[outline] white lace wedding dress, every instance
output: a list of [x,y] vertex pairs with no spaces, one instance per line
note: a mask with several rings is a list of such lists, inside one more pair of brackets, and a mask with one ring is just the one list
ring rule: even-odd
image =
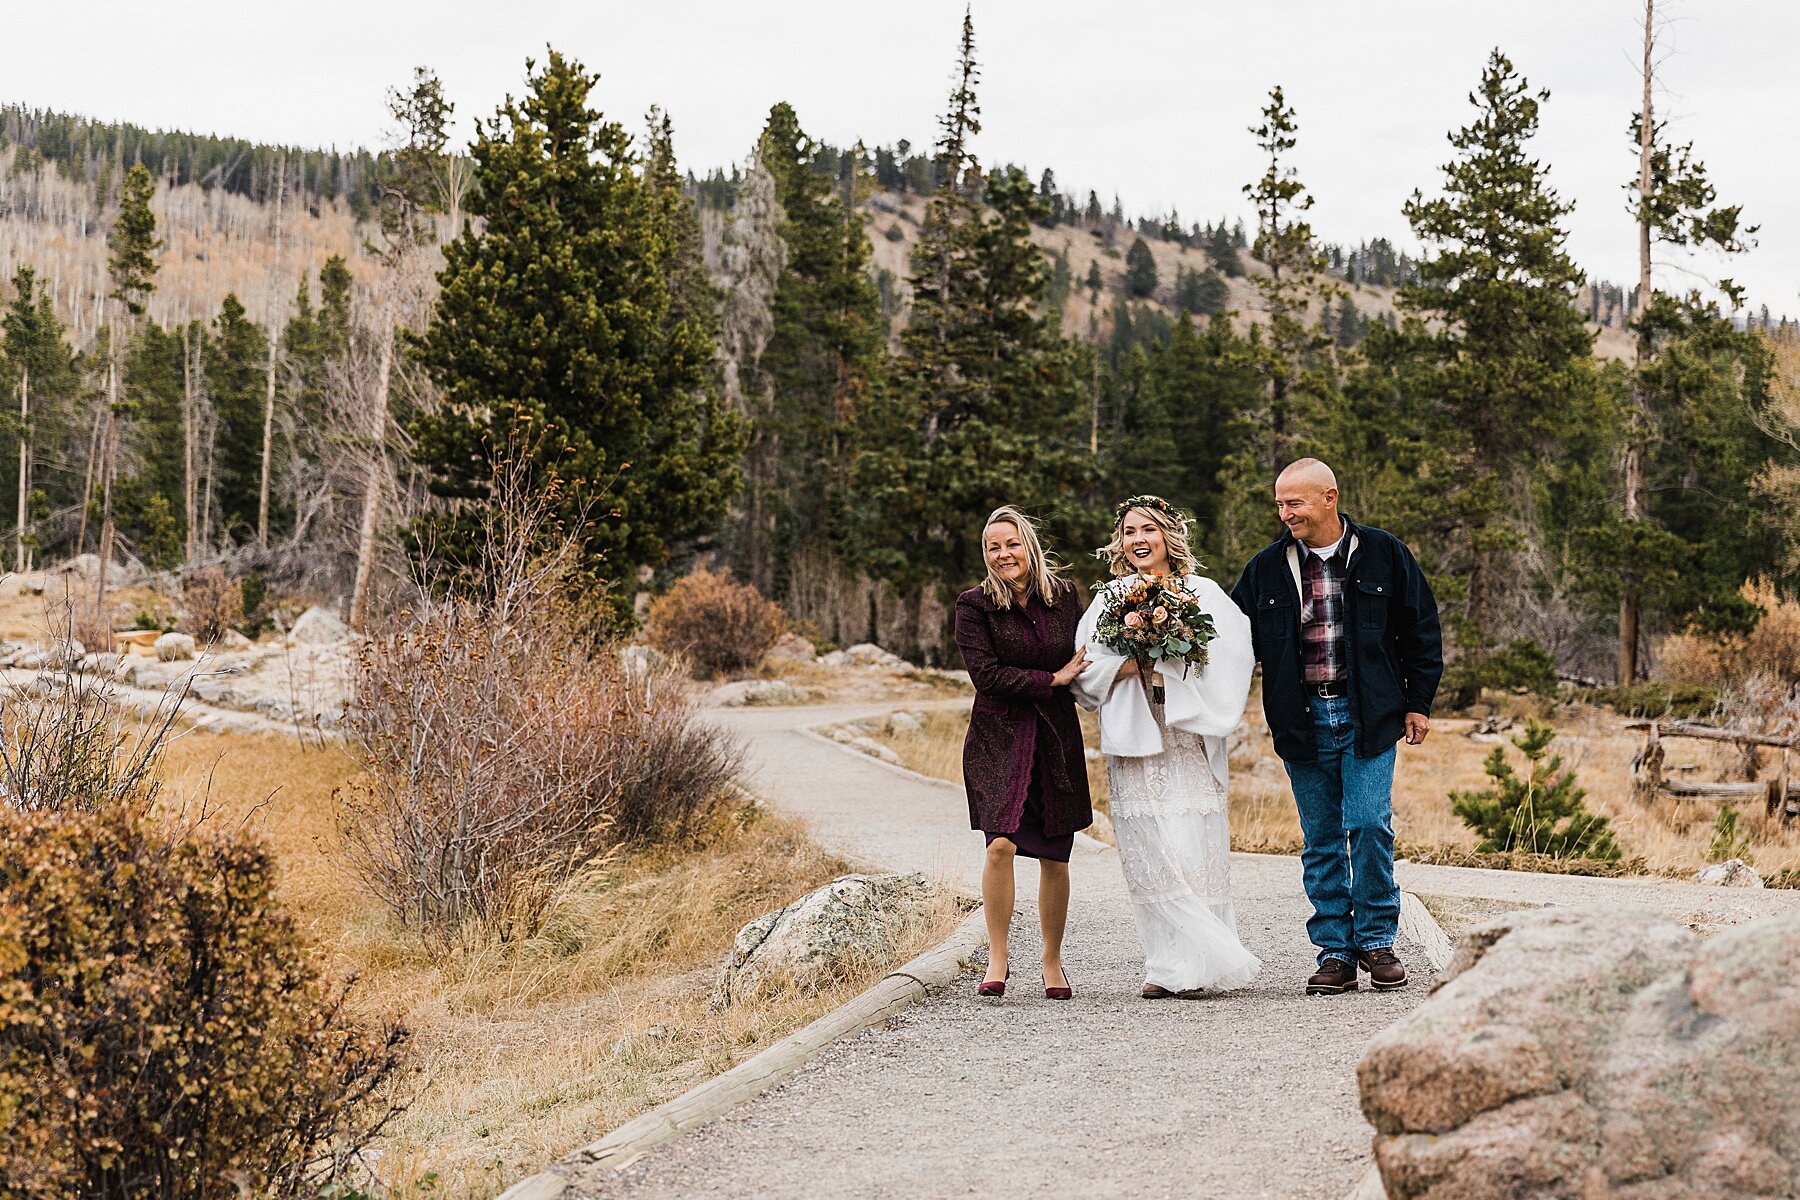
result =
[[1184,583],[1213,618],[1217,632],[1204,669],[1165,672],[1165,704],[1153,704],[1140,676],[1118,677],[1125,660],[1093,638],[1102,597],[1091,605],[1076,636],[1094,662],[1073,684],[1078,702],[1101,713],[1102,751],[1107,755],[1111,815],[1123,872],[1145,956],[1145,981],[1175,991],[1240,988],[1253,980],[1262,965],[1238,940],[1229,879],[1226,737],[1239,723],[1247,697],[1253,661],[1248,621],[1216,583],[1190,575]]

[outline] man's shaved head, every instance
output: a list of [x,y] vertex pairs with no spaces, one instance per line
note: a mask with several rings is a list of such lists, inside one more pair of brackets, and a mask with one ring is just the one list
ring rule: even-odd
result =
[[1276,486],[1279,490],[1284,484],[1312,491],[1336,490],[1338,486],[1334,472],[1326,463],[1315,458],[1304,458],[1289,464],[1279,475]]
[[1328,465],[1316,458],[1305,458],[1289,464],[1280,474],[1274,487],[1278,516],[1296,539],[1314,546],[1328,546],[1342,538],[1343,528],[1337,512],[1338,490],[1335,475]]

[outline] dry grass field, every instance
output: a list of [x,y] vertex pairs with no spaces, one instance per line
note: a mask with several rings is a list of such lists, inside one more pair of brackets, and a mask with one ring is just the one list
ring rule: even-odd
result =
[[[1500,702],[1520,716],[1548,716],[1560,734],[1552,749],[1576,772],[1591,807],[1610,817],[1626,859],[1642,858],[1646,870],[1688,876],[1705,864],[1719,802],[1664,797],[1653,807],[1636,806],[1629,798],[1629,768],[1644,736],[1608,709],[1572,704],[1547,715],[1537,703],[1508,696]],[[1396,834],[1402,852],[1472,852],[1478,840],[1451,810],[1450,791],[1480,789],[1489,783],[1482,766],[1497,739],[1469,737],[1474,721],[1452,717],[1435,720],[1432,734],[1422,746],[1399,745],[1394,794]],[[1262,725],[1259,699],[1253,695],[1247,716],[1253,736],[1233,759],[1230,791],[1233,845],[1242,851],[1295,852],[1302,842],[1287,777]],[[938,710],[921,714],[923,729],[919,734],[873,733],[912,769],[937,778],[961,782],[961,745],[967,718],[963,712]],[[1740,806],[1741,822],[1752,840],[1756,866],[1763,875],[1800,866],[1800,823],[1783,826],[1765,820],[1760,802]],[[1730,778],[1735,751],[1711,743],[1665,740],[1668,773],[1709,780]],[[1105,762],[1089,761],[1089,773],[1098,807],[1105,807]],[[1092,714],[1082,714],[1089,747],[1098,747],[1098,736]],[[1514,766],[1522,766],[1523,757],[1508,746]]]
[[[281,866],[282,896],[332,973],[358,975],[357,1004],[369,1017],[398,1016],[415,1030],[416,1096],[383,1148],[381,1173],[395,1185],[392,1196],[486,1198],[560,1154],[751,1055],[866,987],[894,964],[869,962],[820,995],[789,995],[712,1014],[707,1005],[720,958],[743,923],[848,870],[788,823],[754,808],[743,808],[691,842],[620,856],[565,891],[541,936],[523,944],[468,952],[444,965],[433,965],[406,931],[340,867],[332,795],[355,781],[356,767],[339,749],[304,747],[290,737],[189,731],[172,743],[166,762],[172,800],[209,794],[215,823],[224,828],[244,824],[271,845]],[[959,914],[948,898],[933,922],[910,931],[900,957],[909,957],[947,935]]]

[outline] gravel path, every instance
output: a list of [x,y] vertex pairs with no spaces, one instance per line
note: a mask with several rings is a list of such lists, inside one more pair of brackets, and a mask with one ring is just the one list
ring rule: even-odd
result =
[[[843,1041],[775,1090],[624,1169],[581,1176],[573,1194],[601,1197],[1092,1196],[1344,1197],[1368,1164],[1369,1130],[1358,1113],[1353,1070],[1365,1040],[1424,998],[1429,968],[1415,949],[1403,946],[1415,983],[1401,992],[1307,999],[1298,987],[1313,967],[1297,859],[1234,855],[1234,887],[1243,939],[1265,962],[1264,976],[1250,990],[1200,1000],[1147,1002],[1137,998],[1142,963],[1115,851],[1078,838],[1067,960],[1076,999],[1047,1003],[1038,987],[1035,916],[1027,910],[1015,921],[1013,991],[1000,1003],[976,1000],[973,975],[886,1025]],[[869,716],[883,706],[746,710],[720,714],[750,744],[757,793],[807,821],[823,844],[868,865],[929,871],[974,891],[982,855],[960,788],[919,780],[806,736],[800,727]],[[1020,900],[1035,896],[1035,864],[1020,863]]]

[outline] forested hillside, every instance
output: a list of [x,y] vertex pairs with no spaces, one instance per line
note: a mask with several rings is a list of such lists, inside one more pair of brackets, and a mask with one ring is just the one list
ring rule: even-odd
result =
[[[0,266],[9,452],[0,456],[0,496],[18,501],[8,560],[20,567],[108,547],[154,570],[216,561],[338,599],[361,625],[413,546],[468,547],[497,473],[514,461],[592,536],[593,569],[619,617],[697,560],[730,564],[824,640],[882,642],[941,660],[945,598],[978,578],[980,518],[1001,501],[1035,510],[1084,574],[1118,496],[1154,490],[1195,512],[1198,542],[1222,579],[1277,532],[1267,497],[1274,472],[1298,455],[1321,455],[1338,467],[1349,513],[1399,531],[1418,549],[1447,607],[1463,687],[1548,669],[1637,678],[1664,634],[1739,632],[1757,621],[1755,580],[1789,593],[1800,581],[1795,326],[1716,299],[1592,281],[1566,255],[1552,167],[1529,156],[1543,96],[1497,51],[1452,134],[1457,159],[1403,208],[1421,258],[1374,237],[1353,247],[1321,244],[1306,221],[1311,196],[1290,165],[1300,118],[1274,88],[1254,136],[1268,164],[1239,215],[1128,217],[1119,201],[1063,192],[1052,171],[978,163],[979,68],[967,26],[954,88],[933,146],[829,147],[806,135],[803,114],[777,104],[743,163],[723,170],[684,164],[668,117],[628,131],[594,111],[595,76],[555,54],[467,148],[447,142],[452,100],[427,70],[392,91],[393,151],[317,152],[0,109]],[[1654,172],[1640,211],[1650,239],[1708,239],[1742,253],[1737,210]]]

